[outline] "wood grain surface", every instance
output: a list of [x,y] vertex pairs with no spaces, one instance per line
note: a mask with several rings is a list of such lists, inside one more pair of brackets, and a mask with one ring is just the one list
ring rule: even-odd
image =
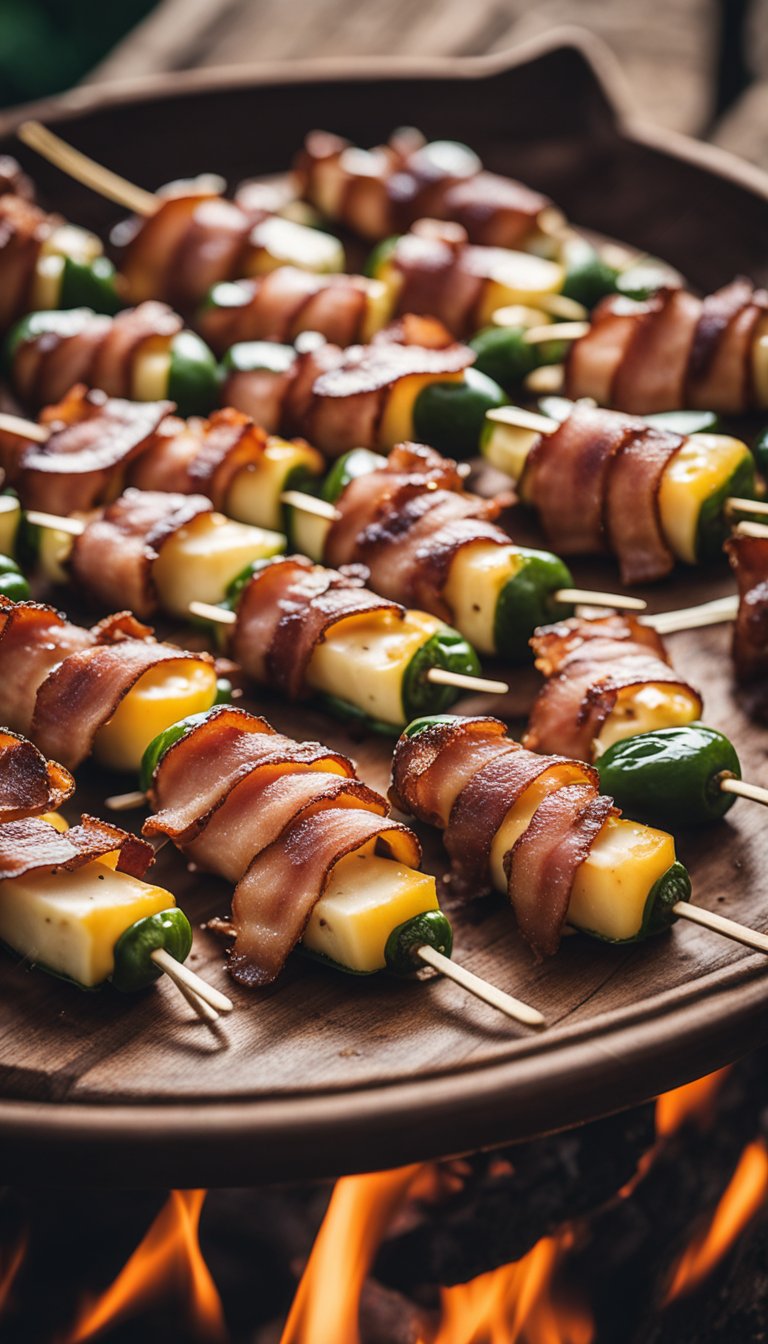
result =
[[[566,938],[558,958],[538,966],[516,934],[512,914],[499,897],[460,907],[445,901],[455,927],[455,954],[466,966],[541,1008],[550,1026],[540,1035],[516,1027],[444,980],[404,984],[382,975],[363,980],[331,973],[295,955],[278,983],[267,992],[249,992],[229,983],[219,946],[200,924],[228,907],[225,884],[188,869],[168,845],[159,856],[156,878],[174,890],[196,927],[191,965],[234,996],[238,1009],[216,1032],[200,1025],[167,982],[131,1002],[108,990],[86,995],[4,957],[0,979],[0,1179],[10,1179],[29,1160],[45,1180],[131,1180],[137,1160],[147,1183],[228,1183],[336,1173],[465,1150],[567,1125],[619,1107],[696,1076],[768,1038],[768,967],[763,957],[693,927],[680,925],[669,935],[640,946],[614,949],[582,937]],[[625,150],[645,165],[646,214],[659,232],[667,222],[673,262],[684,265],[672,184],[688,179],[727,211],[740,210],[743,245],[717,260],[717,209],[702,225],[690,253],[701,269],[747,269],[766,213],[766,193],[737,181],[719,180],[695,158],[677,160],[656,144],[636,144],[606,126],[598,157],[615,183],[623,180]],[[678,839],[681,858],[690,866],[696,901],[761,929],[768,927],[765,811],[739,801],[724,823]],[[745,778],[768,784],[768,730],[754,722],[731,680],[728,626],[669,637],[675,665],[705,691],[707,722],[729,733],[741,754]],[[300,738],[317,738],[353,755],[365,780],[381,790],[387,783],[391,748],[381,739],[357,741],[327,717],[262,696],[255,706],[278,727]],[[676,608],[733,590],[723,569],[685,573],[646,594],[654,609]],[[514,69],[486,86],[482,115],[466,133],[480,151],[493,144],[494,98],[508,100],[533,72]],[[460,709],[499,712],[518,728],[536,690],[536,675],[513,671],[511,693],[504,701],[464,699]],[[186,111],[202,121],[208,95],[192,92],[188,107],[173,101],[161,141],[182,144]],[[76,806],[100,811],[104,795],[126,785],[84,769]],[[289,85],[270,90],[272,100],[308,125],[317,120],[317,90],[308,88],[303,109],[295,109],[296,91]],[[135,107],[116,104],[102,114],[125,158]],[[614,588],[618,578],[609,563],[574,566],[577,583]],[[432,86],[433,120],[455,103],[458,86],[448,74]],[[575,176],[561,154],[539,168],[555,193],[559,176],[568,197]],[[408,121],[424,100],[424,82],[400,80]],[[573,90],[560,86],[561,139],[550,129],[550,144],[565,145]],[[349,123],[362,94],[334,80],[335,95]],[[425,832],[425,866],[438,873],[442,861],[438,839]],[[99,116],[86,108],[82,128],[72,108],[74,138],[85,144]],[[607,104],[594,75],[579,68],[593,110]],[[243,150],[222,148],[222,169],[234,173]],[[537,537],[526,519],[512,520],[520,540]],[[585,137],[583,162],[594,166],[595,142]],[[221,88],[212,95],[217,109],[227,104]],[[158,149],[149,171],[161,173]]]

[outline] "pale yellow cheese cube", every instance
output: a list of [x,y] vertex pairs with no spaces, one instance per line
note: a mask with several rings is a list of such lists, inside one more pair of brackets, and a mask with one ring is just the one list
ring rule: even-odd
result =
[[280,533],[238,523],[214,511],[200,514],[185,526],[177,530],[163,545],[153,568],[153,575],[164,611],[186,617],[192,601],[196,600],[212,604],[222,601],[229,584],[252,562],[280,554],[285,548],[285,539]]
[[315,647],[308,669],[307,680],[314,689],[338,697],[355,706],[373,718],[401,727],[406,719],[402,695],[404,674],[413,656],[444,624],[436,618],[420,611],[408,611],[404,620],[386,610],[347,617],[333,626],[324,640]]
[[122,701],[112,718],[97,732],[94,742],[94,755],[103,765],[115,770],[138,771],[145,748],[160,732],[184,717],[210,708],[215,701],[217,690],[215,669],[211,664],[191,659],[158,664],[145,673]]

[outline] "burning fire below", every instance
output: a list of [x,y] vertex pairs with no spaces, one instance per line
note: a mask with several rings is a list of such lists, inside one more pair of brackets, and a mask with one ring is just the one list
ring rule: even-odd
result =
[[[587,1264],[601,1214],[611,1215],[640,1193],[641,1182],[661,1183],[691,1142],[699,1156],[710,1147],[723,1103],[720,1094],[730,1071],[723,1069],[656,1099],[655,1135],[630,1180],[613,1194],[608,1184],[591,1211],[540,1237],[522,1257],[468,1280],[438,1289],[435,1276],[425,1275],[421,1292],[407,1298],[377,1279],[378,1254],[415,1229],[431,1228],[437,1235],[456,1204],[465,1212],[477,1169],[488,1183],[516,1180],[516,1153],[511,1149],[476,1169],[472,1160],[422,1164],[337,1181],[282,1331],[247,1337],[285,1344],[367,1344],[371,1308],[386,1301],[407,1319],[398,1323],[396,1338],[414,1344],[599,1344],[604,1321],[598,1292],[591,1307],[576,1291],[580,1279],[575,1266]],[[199,1232],[206,1191],[174,1191],[110,1286],[96,1299],[85,1302],[68,1334],[56,1334],[57,1344],[80,1344],[124,1335],[155,1315],[177,1311],[180,1340],[224,1344],[227,1334],[221,1300],[200,1248]],[[673,1271],[666,1281],[663,1267],[652,1281],[662,1309],[698,1290],[768,1200],[768,1145],[758,1140],[747,1144],[716,1207],[699,1220],[687,1248],[680,1253],[679,1231],[669,1243]],[[0,1313],[18,1308],[27,1272],[27,1236],[15,1234],[5,1253],[0,1247]],[[711,1175],[697,1208],[704,1210],[712,1188]],[[510,1203],[509,1220],[524,1218],[519,1205]],[[378,1325],[377,1342],[390,1338]],[[145,1338],[171,1338],[165,1330]],[[728,1148],[732,1165],[739,1146]],[[495,1263],[492,1255],[473,1264]]]
[[174,1294],[188,1315],[192,1329],[207,1344],[224,1340],[226,1333],[220,1299],[201,1252],[199,1242],[199,1223],[206,1192],[202,1190],[174,1191],[113,1283],[97,1301],[84,1309],[65,1344],[82,1344],[105,1331],[110,1325],[128,1315],[135,1315],[162,1296]]
[[677,1265],[667,1297],[668,1302],[697,1287],[728,1251],[746,1225],[757,1213],[768,1197],[768,1152],[764,1143],[755,1141],[745,1149],[731,1181],[720,1201],[711,1222],[689,1246]]

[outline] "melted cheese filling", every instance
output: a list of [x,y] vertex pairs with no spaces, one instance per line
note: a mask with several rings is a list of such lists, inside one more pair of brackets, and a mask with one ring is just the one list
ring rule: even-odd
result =
[[614,709],[605,721],[594,745],[593,759],[597,759],[605,750],[616,742],[633,736],[663,728],[688,724],[698,718],[699,706],[696,696],[682,688],[659,683],[647,683],[641,686],[626,688],[619,692]]
[[748,447],[738,439],[718,434],[698,434],[690,437],[664,470],[660,485],[659,504],[662,526],[667,542],[678,559],[691,564],[698,560],[696,544],[700,513],[708,498],[724,486],[738,466],[749,454]]
[[277,531],[282,531],[283,509],[280,496],[286,486],[286,479],[296,469],[302,466],[318,477],[324,469],[324,460],[317,450],[299,441],[294,443],[271,436],[258,463],[250,463],[238,471],[233,478],[226,499],[226,512],[234,519],[254,526]]
[[279,554],[285,549],[285,539],[281,534],[235,522],[216,512],[207,512],[199,515],[188,524],[175,532],[162,546],[153,568],[153,575],[164,611],[185,617],[193,600],[216,604],[224,598],[228,585],[252,562]]
[[162,663],[148,670],[123,699],[112,717],[96,734],[94,741],[94,756],[102,764],[111,769],[123,771],[138,771],[146,747],[155,737],[181,718],[209,709],[215,701],[217,690],[215,667],[208,663],[190,660]]

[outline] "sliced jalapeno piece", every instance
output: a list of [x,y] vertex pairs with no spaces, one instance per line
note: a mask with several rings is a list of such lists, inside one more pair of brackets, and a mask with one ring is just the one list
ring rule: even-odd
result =
[[402,700],[406,721],[426,713],[439,713],[455,702],[459,693],[455,687],[437,685],[428,680],[428,674],[431,668],[440,668],[466,675],[479,675],[482,669],[474,648],[458,631],[446,626],[428,639],[415,653],[408,664],[403,675]]
[[376,245],[371,252],[364,266],[364,274],[368,277],[374,279],[381,278],[381,273],[390,261],[396,249],[401,235],[392,235]]
[[593,246],[581,239],[570,247],[564,284],[562,290],[563,295],[580,303],[588,309],[592,309],[601,299],[615,292],[620,270],[604,260]]
[[218,368],[214,355],[205,343],[195,333],[185,330],[178,333],[172,340],[168,384],[168,397],[176,403],[180,416],[208,415],[219,401],[219,387]]
[[192,929],[188,919],[178,907],[174,907],[140,919],[126,929],[115,944],[114,953],[114,968],[111,979],[115,988],[122,992],[135,992],[148,986],[158,979],[163,972],[152,959],[152,953],[160,948],[166,951],[177,961],[183,964],[191,950],[193,938]]
[[[513,392],[537,367],[563,362],[566,348],[563,342],[555,340],[530,345],[525,339],[526,327],[487,327],[478,332],[468,344],[478,355],[473,369],[486,375],[507,392]],[[548,320],[542,314],[542,325]]]
[[165,753],[173,744],[206,719],[212,711],[213,707],[188,716],[171,725],[160,733],[148,744],[143,755],[140,767],[140,785],[145,792],[149,789],[157,766]]
[[701,562],[722,561],[723,545],[732,530],[725,508],[726,502],[730,497],[753,498],[756,490],[755,463],[751,456],[746,454],[723,484],[704,500],[700,509],[696,531],[695,546],[696,559]]
[[667,828],[703,825],[721,819],[734,803],[736,797],[720,788],[722,778],[741,778],[740,762],[733,745],[722,733],[699,723],[665,728],[620,740],[609,747],[596,763],[602,791],[611,795],[628,815],[643,821],[659,822]]
[[476,453],[487,412],[508,404],[508,398],[502,388],[485,374],[474,368],[467,368],[460,382],[435,382],[427,384],[416,398],[413,407],[413,425],[416,439],[427,443],[452,456],[467,456]]
[[567,618],[572,614],[573,607],[556,599],[557,590],[574,586],[572,577],[564,562],[552,553],[521,548],[522,564],[500,591],[497,601],[494,624],[494,641],[497,655],[515,662],[526,662],[530,659],[529,641],[536,627]]
[[410,738],[417,736],[420,732],[424,731],[434,726],[447,723],[453,723],[459,720],[460,716],[448,714],[435,714],[437,715],[420,716],[407,725],[403,732],[402,736]]
[[386,466],[387,459],[381,455],[364,448],[357,448],[349,451],[336,460],[326,476],[321,489],[321,497],[329,503],[335,503],[346,487],[351,481]]
[[62,309],[86,307],[100,314],[115,315],[124,305],[118,289],[119,277],[111,261],[106,256],[99,256],[88,262],[80,262],[66,255],[63,265],[59,295],[59,304]]
[[752,444],[752,450],[757,470],[764,479],[768,481],[768,427],[759,433]]
[[423,966],[417,954],[419,948],[428,945],[450,958],[453,944],[452,928],[446,916],[440,910],[430,910],[414,917],[395,928],[390,934],[385,946],[386,968],[390,973],[399,977],[410,977],[417,973]]
[[8,557],[0,555],[0,595],[14,601],[22,601],[30,598],[30,590],[27,581],[15,561]]

